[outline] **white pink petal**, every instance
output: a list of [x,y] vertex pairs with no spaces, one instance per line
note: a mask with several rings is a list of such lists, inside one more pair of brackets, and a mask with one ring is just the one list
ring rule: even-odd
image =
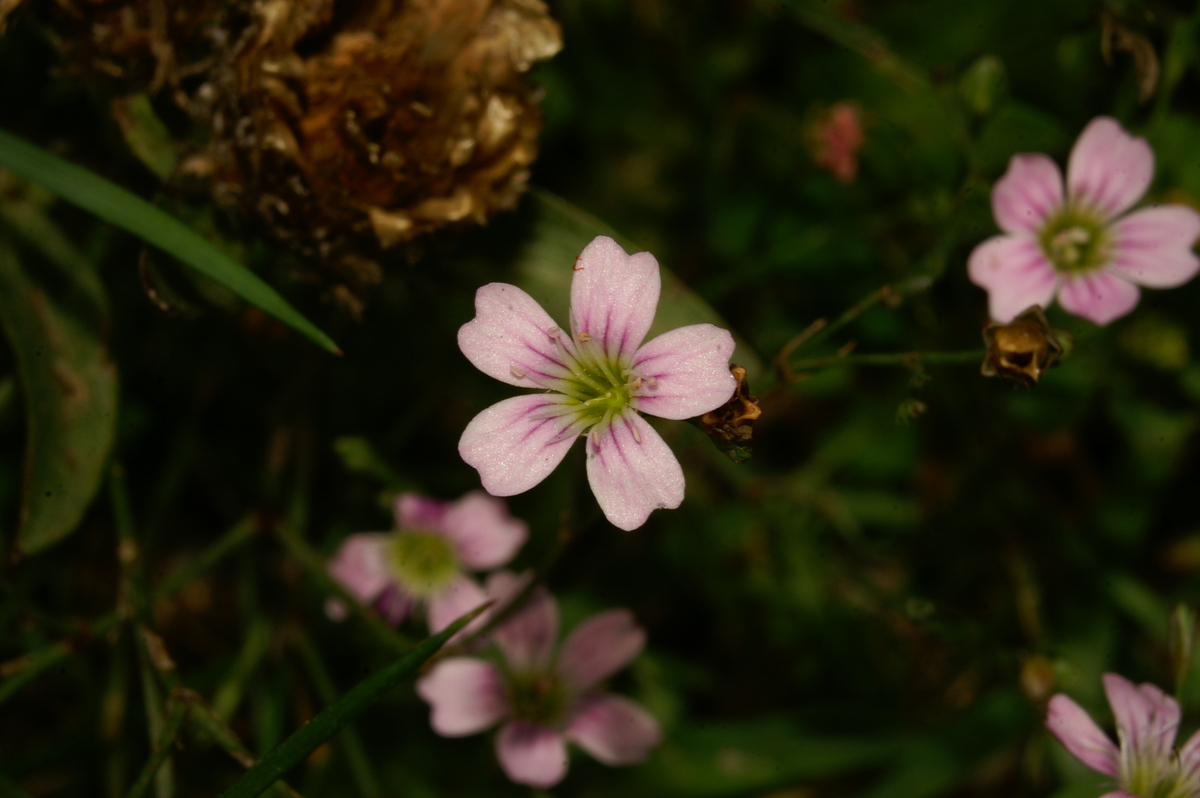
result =
[[512,671],[520,673],[544,672],[549,669],[552,661],[559,628],[557,604],[544,588],[540,587],[533,591],[522,607],[495,630],[493,638],[502,651]]
[[1005,235],[991,238],[980,244],[972,252],[968,261],[968,273],[971,281],[988,290],[989,312],[994,320],[1006,323],[1033,305],[1048,306],[1055,293],[1060,278],[1034,238],[1015,235]]
[[642,380],[633,402],[634,409],[664,418],[685,419],[701,415],[719,407],[729,400],[736,388],[736,382],[728,367],[735,345],[730,332],[710,324],[698,324],[675,329],[654,338],[638,350],[633,361],[633,370]]
[[559,672],[579,694],[584,692],[628,665],[638,656],[645,644],[647,634],[637,623],[632,613],[624,609],[613,609],[596,614],[579,625],[564,642],[558,660]]
[[590,696],[580,703],[566,728],[566,736],[602,763],[616,766],[633,764],[644,761],[652,749],[661,742],[662,734],[658,723],[643,707],[624,697],[608,694]]
[[555,323],[536,301],[520,288],[505,283],[491,283],[478,289],[475,302],[476,317],[461,327],[458,333],[459,347],[472,364],[488,375],[511,385],[529,388],[544,387],[570,373],[551,332],[557,329]]
[[588,436],[586,468],[590,485],[605,516],[614,526],[627,531],[641,527],[654,509],[679,507],[684,495],[684,478],[680,464],[671,450],[654,429],[635,412],[629,411],[614,419],[605,429],[595,431]]
[[1154,169],[1154,154],[1146,140],[1127,133],[1116,120],[1109,117],[1097,117],[1090,122],[1074,145],[1068,162],[1067,177],[1068,196],[1073,201],[1098,212],[1107,220],[1119,215],[1134,205],[1145,193],[1153,179]]
[[569,433],[573,418],[568,415],[546,418],[542,413],[557,408],[562,398],[554,394],[533,394],[509,398],[487,408],[472,419],[460,437],[459,452],[464,461],[478,470],[485,489],[494,496],[510,496],[526,491],[541,482],[561,461],[577,436]]
[[1061,206],[1063,199],[1063,180],[1059,168],[1049,157],[1039,154],[1018,154],[1011,158],[1007,172],[994,186],[992,192],[993,213],[998,226],[1006,233],[1033,235],[1040,229],[1049,216]]
[[469,569],[481,571],[497,568],[510,561],[528,537],[528,527],[524,522],[511,516],[504,501],[479,491],[473,491],[446,507],[439,526],[443,534],[453,542],[461,562]]
[[1118,318],[1127,314],[1135,308],[1140,298],[1140,292],[1137,286],[1121,277],[1106,271],[1095,271],[1076,275],[1064,276],[1058,295],[1058,300],[1063,309],[1073,314],[1090,320],[1099,325],[1105,325]]
[[496,739],[497,757],[507,776],[514,782],[544,789],[556,785],[565,777],[568,766],[566,744],[561,734],[553,728],[514,721],[506,724],[501,728]]
[[1050,699],[1046,726],[1073,756],[1094,770],[1115,778],[1119,771],[1119,755],[1118,748],[1077,703],[1063,694],[1057,694]]
[[389,534],[375,533],[360,533],[351,535],[344,540],[326,566],[329,575],[345,588],[347,592],[363,604],[369,604],[379,596],[392,581],[386,559],[386,550],[391,538]]
[[452,657],[439,661],[427,675],[419,680],[416,687],[418,695],[431,705],[431,725],[435,732],[443,736],[453,737],[469,735],[485,730],[507,715],[508,708],[502,680],[494,665],[482,660],[466,657]]
[[1200,214],[1188,206],[1168,205],[1142,209],[1120,219],[1111,226],[1111,269],[1132,282],[1149,287],[1164,288],[1176,287],[1193,278],[1200,269],[1200,260],[1192,248],[1200,232]]
[[578,340],[582,333],[596,341],[611,360],[631,358],[643,341],[653,322],[661,289],[661,281],[657,261],[648,251],[630,255],[610,237],[600,236],[589,243],[575,264],[571,290],[571,316],[572,332]]
[[[426,604],[426,612],[430,633],[440,632],[460,617],[488,601],[488,597],[482,588],[471,578],[460,574],[444,589],[429,597]],[[471,633],[487,622],[487,611],[474,619],[455,636],[457,637]]]

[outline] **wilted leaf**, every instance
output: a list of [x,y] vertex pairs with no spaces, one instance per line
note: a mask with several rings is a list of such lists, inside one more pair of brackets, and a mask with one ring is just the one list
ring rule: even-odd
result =
[[73,314],[32,280],[10,247],[0,245],[0,317],[16,359],[24,394],[28,433],[25,475],[17,542],[24,552],[33,552],[66,537],[76,526],[100,486],[105,465],[114,440],[117,398],[117,371],[100,336],[100,314]]

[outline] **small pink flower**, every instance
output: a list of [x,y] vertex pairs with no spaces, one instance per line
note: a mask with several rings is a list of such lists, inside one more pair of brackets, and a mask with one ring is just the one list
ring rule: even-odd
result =
[[1118,790],[1107,793],[1103,798],[1195,798],[1200,795],[1200,733],[1195,734],[1176,752],[1173,747],[1181,718],[1180,705],[1152,684],[1135,685],[1120,675],[1109,673],[1103,676],[1105,690],[1116,721],[1119,746],[1113,743],[1079,705],[1061,693],[1051,698],[1046,726],[1075,757],[1092,769],[1117,779]]
[[[558,617],[556,601],[540,588],[520,611],[497,629],[493,637],[503,656],[500,665],[473,657],[451,657],[440,661],[417,683],[417,692],[431,707],[431,724],[435,732],[447,738],[475,734],[503,721],[496,738],[497,758],[512,781],[545,789],[563,780],[568,768],[567,741],[574,742],[605,765],[627,765],[643,761],[662,738],[658,723],[642,707],[626,698],[597,690],[598,684],[633,661],[645,644],[645,633],[626,609],[609,610],[590,616],[558,648]],[[515,595],[519,577],[500,572],[489,580],[489,595]]]
[[660,292],[659,265],[650,253],[627,254],[614,240],[602,236],[592,240],[575,263],[571,292],[570,335],[563,332],[533,298],[516,286],[494,282],[477,290],[475,318],[459,329],[459,348],[478,369],[508,384],[543,391],[502,401],[481,412],[467,425],[458,445],[463,460],[478,470],[485,490],[496,496],[516,495],[537,485],[559,464],[576,438],[586,436],[587,476],[601,509],[612,524],[627,531],[641,526],[655,508],[677,508],[684,496],[684,475],[670,448],[638,412],[676,420],[697,416],[724,405],[737,386],[727,364],[735,346],[730,333],[707,323],[675,329],[642,344],[654,318]]
[[[329,574],[360,602],[374,605],[392,626],[404,620],[418,602],[424,602],[430,630],[436,632],[488,599],[483,590],[464,570],[492,570],[508,563],[527,538],[527,525],[509,514],[504,502],[477,490],[454,502],[442,502],[411,493],[399,494],[394,505],[398,529],[391,533],[360,533],[347,537],[327,566]],[[329,616],[341,620],[347,610],[333,598],[326,604]],[[486,613],[472,622],[472,630],[486,622]]]
[[1200,213],[1181,205],[1154,206],[1124,215],[1145,193],[1154,175],[1154,154],[1145,139],[1131,136],[1113,119],[1099,116],[1086,127],[1071,151],[1065,191],[1059,167],[1045,154],[1020,154],[1012,157],[1007,173],[993,187],[992,202],[995,220],[1005,234],[988,239],[973,250],[967,267],[971,280],[988,291],[990,314],[997,321],[1008,322],[1033,305],[1046,307],[1056,297],[1066,311],[1103,325],[1132,311],[1139,299],[1139,285],[1156,288],[1176,287],[1191,279],[1200,269],[1200,260],[1191,249],[1200,231]]
[[832,106],[813,131],[815,150],[814,159],[817,166],[828,170],[842,183],[849,184],[855,179],[858,167],[857,154],[865,140],[857,108],[852,103],[843,101]]

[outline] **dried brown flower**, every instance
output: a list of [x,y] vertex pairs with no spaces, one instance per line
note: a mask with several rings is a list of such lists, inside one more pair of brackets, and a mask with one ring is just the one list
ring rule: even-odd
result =
[[1045,371],[1057,361],[1065,350],[1056,331],[1051,330],[1041,307],[1035,305],[1025,311],[1009,323],[990,322],[982,333],[988,353],[980,372],[985,376],[999,376],[1027,387],[1035,385]]
[[483,223],[496,211],[513,208],[527,183],[541,125],[536,92],[524,75],[535,62],[551,57],[561,48],[561,31],[541,0],[366,0],[354,4],[323,0],[208,0],[179,4],[158,0],[60,0],[56,28],[64,48],[85,68],[124,79],[129,90],[170,87],[175,99],[208,133],[211,143],[206,162],[214,194],[222,205],[248,213],[294,251],[320,265],[323,280],[349,301],[382,278],[379,254],[445,225]]
[[741,462],[749,458],[749,444],[752,439],[753,432],[752,423],[762,414],[757,397],[750,395],[748,385],[746,369],[731,363],[730,371],[737,381],[737,386],[733,395],[728,402],[720,407],[701,416],[697,425],[714,440],[720,449],[736,462]]

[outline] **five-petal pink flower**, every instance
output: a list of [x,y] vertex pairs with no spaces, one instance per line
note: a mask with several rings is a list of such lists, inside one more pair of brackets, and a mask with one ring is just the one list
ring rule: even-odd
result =
[[[546,789],[562,780],[568,769],[567,741],[573,742],[606,765],[627,765],[643,761],[662,738],[658,722],[634,701],[598,690],[598,684],[634,660],[645,644],[645,633],[626,609],[604,611],[586,619],[557,647],[558,617],[556,601],[539,587],[521,610],[496,629],[493,639],[503,655],[500,664],[474,657],[451,657],[440,661],[417,684],[417,693],[431,705],[431,725],[436,733],[449,737],[473,735],[502,721],[496,740],[497,757],[505,773],[515,782]],[[489,594],[496,597],[515,595],[521,579],[501,571],[489,580]]]
[[[349,536],[328,563],[328,572],[353,596],[364,604],[374,604],[389,623],[398,625],[418,603],[424,601],[429,628],[435,633],[488,599],[482,587],[464,572],[492,570],[508,563],[529,536],[526,524],[510,515],[503,501],[475,490],[454,502],[443,502],[408,492],[398,496],[395,502],[396,531],[389,533],[362,533]],[[344,616],[346,610],[336,599],[327,603],[327,610],[334,619]],[[472,629],[487,621],[482,615],[472,623]]]
[[993,186],[992,211],[1003,234],[978,244],[968,260],[970,280],[988,291],[990,315],[1005,324],[1033,305],[1045,307],[1056,297],[1064,310],[1103,325],[1130,312],[1140,300],[1139,286],[1158,288],[1176,287],[1191,279],[1200,269],[1200,260],[1191,248],[1200,234],[1200,213],[1183,205],[1154,206],[1125,214],[1147,191],[1154,175],[1154,154],[1143,138],[1131,136],[1113,118],[1097,117],[1085,128],[1070,153],[1065,187],[1057,164],[1043,154],[1019,154],[1012,157],[1007,173]]
[[492,495],[507,496],[524,492],[541,482],[561,461],[576,438],[586,436],[588,480],[602,510],[612,524],[627,531],[641,526],[655,508],[677,508],[684,496],[684,475],[674,453],[638,412],[670,419],[688,419],[719,407],[731,398],[737,384],[728,367],[735,344],[729,332],[710,324],[691,325],[667,332],[643,344],[654,318],[660,292],[658,261],[649,253],[628,254],[611,237],[594,238],[575,263],[571,290],[570,333],[564,332],[531,296],[513,285],[493,282],[477,290],[475,318],[459,329],[459,348],[476,367],[502,382],[543,392],[506,399],[484,410],[469,423],[458,443],[462,459],[479,471],[483,486]]
[[1103,676],[1105,690],[1116,721],[1119,746],[1112,741],[1077,703],[1061,693],[1051,698],[1046,726],[1076,758],[1094,770],[1117,779],[1118,790],[1107,793],[1103,798],[1195,798],[1200,795],[1200,732],[1192,735],[1177,752],[1173,748],[1181,717],[1179,703],[1152,684],[1135,685],[1120,675],[1109,673]]

